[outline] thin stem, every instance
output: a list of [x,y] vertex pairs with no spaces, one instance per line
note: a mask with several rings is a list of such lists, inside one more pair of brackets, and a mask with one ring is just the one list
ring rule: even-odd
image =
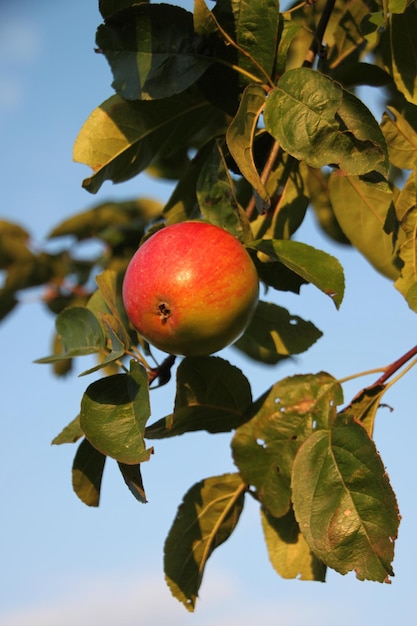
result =
[[[260,177],[262,184],[266,185],[267,182],[279,153],[280,145],[278,141],[275,141],[270,150],[265,164]],[[246,213],[249,219],[253,216],[256,206],[255,196],[253,194],[246,208]]]
[[[275,86],[271,78],[260,64],[254,59],[250,53],[249,53],[238,44],[233,39],[222,27],[212,12],[210,12],[211,17],[213,20],[217,28],[228,44],[232,45],[236,49],[243,55],[250,60],[253,65],[257,68],[264,77],[269,86],[273,88]],[[256,82],[262,82],[259,78],[244,70],[232,64],[232,68],[251,78]],[[215,60],[221,62],[220,58]]]
[[[382,385],[411,359],[417,356],[417,345],[416,345],[401,357],[388,366],[385,370],[381,377],[375,382],[373,386],[377,386]],[[414,365],[416,363],[416,359],[413,362]],[[411,368],[409,366],[406,371]]]
[[324,8],[318,24],[316,31],[309,49],[303,64],[303,67],[312,67],[315,58],[318,53],[322,47],[322,42],[324,35],[326,29],[331,15],[335,5],[336,0],[327,0],[326,4]]

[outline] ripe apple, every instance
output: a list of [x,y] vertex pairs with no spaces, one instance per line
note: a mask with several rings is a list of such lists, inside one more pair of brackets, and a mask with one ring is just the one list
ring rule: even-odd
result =
[[130,261],[124,278],[122,292],[125,309],[132,324],[147,341],[161,350],[175,355],[192,356],[203,356],[217,351],[236,340],[247,327],[258,301],[259,286],[257,272],[249,255],[241,243],[224,229],[204,222],[190,221],[164,227],[148,238],[139,248]]

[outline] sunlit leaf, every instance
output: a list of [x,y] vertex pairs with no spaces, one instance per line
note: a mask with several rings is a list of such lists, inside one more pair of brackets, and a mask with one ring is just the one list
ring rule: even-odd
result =
[[77,162],[87,164],[93,171],[93,176],[84,180],[83,185],[89,192],[96,193],[106,179],[116,183],[128,180],[144,170],[159,154],[168,156],[171,152],[176,152],[181,145],[188,145],[204,123],[213,115],[219,115],[197,92],[186,93],[156,101],[127,101],[116,95],[111,97],[94,110],[83,126],[74,145],[73,159]]
[[39,359],[34,362],[38,363],[50,363],[61,359],[92,354],[100,352],[106,347],[106,338],[100,323],[92,311],[83,307],[70,307],[61,311],[56,320],[56,330],[61,339],[63,349],[62,353]]
[[96,507],[99,506],[101,485],[106,456],[94,448],[87,439],[83,439],[77,450],[74,460],[72,470],[72,482],[73,488],[77,496],[87,505]]
[[205,479],[194,485],[185,495],[164,545],[164,570],[167,583],[173,595],[190,611],[194,610],[205,567],[208,559],[214,550],[228,539],[236,526],[243,508],[246,487],[238,474],[226,474]]
[[384,112],[381,127],[387,142],[391,161],[397,168],[413,169],[417,162],[417,133],[400,112],[392,107],[387,107],[391,114],[385,113]]
[[100,379],[89,385],[83,396],[81,403],[80,422],[86,437],[96,449],[122,463],[135,464],[148,460],[151,453],[146,447],[143,439],[146,422],[150,414],[148,385],[146,370],[138,363],[132,360],[130,374],[117,374]]
[[317,427],[324,428],[335,418],[336,406],[342,401],[340,385],[325,372],[315,375],[302,375],[290,377],[278,382],[254,404],[253,410],[254,416],[249,421],[238,428],[232,440],[232,451],[234,460],[245,481],[256,488],[257,496],[265,508],[277,518],[286,514],[290,508],[291,489],[290,485],[292,468],[295,456],[301,444]]
[[264,113],[265,127],[288,153],[314,167],[333,165],[350,174],[364,174],[375,170],[386,176],[388,169],[387,149],[380,127],[370,112],[361,101],[325,75],[307,68],[300,68],[285,72],[278,82],[277,87],[269,94]]
[[74,443],[82,437],[85,436],[81,428],[80,423],[79,416],[77,416],[52,440],[51,444],[58,445],[70,443]]
[[227,432],[235,428],[247,419],[246,413],[252,402],[251,388],[248,381],[240,370],[219,357],[188,357],[183,360],[177,369],[177,386],[174,413],[160,420],[146,428],[146,438],[156,439],[178,435],[199,430],[206,430],[211,433],[222,432]]
[[336,218],[346,237],[365,257],[378,271],[389,278],[393,279],[397,277],[399,272],[396,262],[397,256],[394,246],[395,238],[392,233],[387,232],[385,227],[389,212],[392,206],[393,198],[392,192],[367,183],[358,177],[350,176],[346,177],[332,174],[329,181],[330,198]]
[[238,111],[228,128],[226,135],[226,139],[229,150],[241,173],[252,186],[262,202],[260,208],[262,210],[266,210],[270,204],[270,199],[258,172],[255,165],[253,153],[253,143],[258,121],[266,100],[265,92],[261,85],[255,84],[250,84],[246,88],[242,96]]
[[343,413],[346,413],[354,418],[356,421],[361,422],[367,431],[370,437],[373,435],[374,425],[376,414],[380,406],[382,397],[386,389],[386,385],[376,385],[362,390],[352,401],[348,406],[343,409]]
[[316,249],[306,244],[295,241],[277,240],[258,240],[249,245],[250,247],[263,253],[271,258],[279,261],[308,282],[314,285],[333,300],[338,309],[343,299],[344,291],[344,276],[343,269],[338,260],[324,251]]
[[270,562],[277,573],[284,579],[291,579],[312,580],[324,582],[326,573],[326,566],[313,554],[300,531],[292,509],[285,515],[279,518],[274,517],[261,507],[261,519],[264,536]]
[[409,306],[413,311],[417,312],[417,201],[414,196],[415,205],[405,215],[401,221],[401,228],[406,237],[399,250],[399,255],[404,264],[401,269],[401,273],[395,282],[395,286],[404,296]]
[[386,582],[393,573],[391,565],[394,552],[394,541],[398,533],[399,515],[396,500],[383,464],[372,441],[363,427],[348,416],[342,414],[335,422],[333,429],[316,431],[302,445],[294,461],[292,479],[292,493],[295,515],[306,541],[317,557],[330,567],[343,574],[354,570],[358,579],[365,579]]
[[260,301],[248,327],[243,335],[233,346],[260,362],[274,364],[292,355],[304,352],[323,335],[311,322],[306,321],[299,317],[291,314],[287,310],[272,303]]

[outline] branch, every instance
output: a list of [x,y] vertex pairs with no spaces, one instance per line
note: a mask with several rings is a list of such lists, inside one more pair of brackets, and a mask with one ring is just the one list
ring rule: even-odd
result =
[[335,5],[336,0],[327,0],[327,1],[317,27],[316,32],[313,39],[303,64],[303,67],[312,67],[315,57],[319,53],[323,46],[322,42],[324,35],[326,29],[331,15]]

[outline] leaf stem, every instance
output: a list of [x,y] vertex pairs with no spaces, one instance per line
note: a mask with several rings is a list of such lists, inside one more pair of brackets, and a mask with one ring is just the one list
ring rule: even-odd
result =
[[306,55],[306,57],[303,63],[303,67],[312,67],[316,56],[322,48],[322,42],[324,35],[326,29],[331,15],[335,5],[336,0],[327,0],[326,4],[324,8],[318,24],[316,31],[309,49]]
[[[278,141],[274,141],[274,143],[271,148],[269,152],[268,157],[265,164],[260,177],[262,184],[266,185],[267,182],[270,175],[275,162],[278,156],[280,148],[280,144]],[[252,195],[246,209],[246,213],[249,219],[253,216],[256,208],[256,203],[254,194]]]

